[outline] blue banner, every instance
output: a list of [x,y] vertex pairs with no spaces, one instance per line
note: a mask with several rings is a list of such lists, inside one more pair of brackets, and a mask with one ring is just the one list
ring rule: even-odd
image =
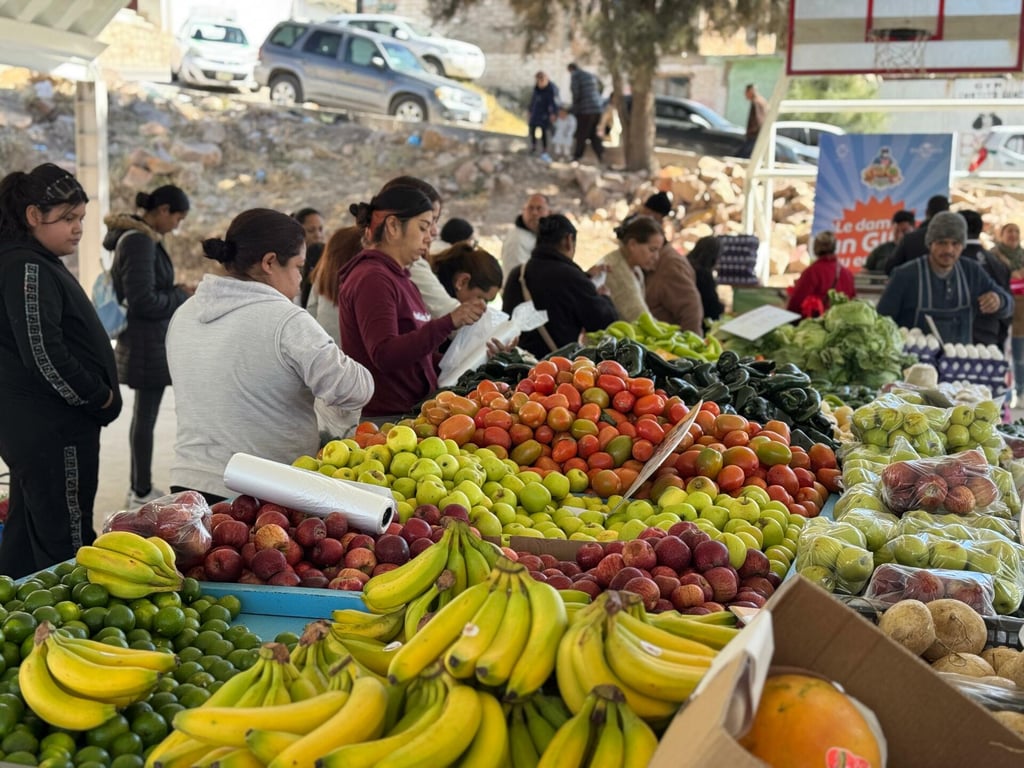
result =
[[837,238],[837,255],[841,263],[856,273],[862,268],[865,259],[875,246],[890,240],[892,214],[903,209],[914,211],[919,224],[924,217],[927,200],[934,195],[948,195],[953,161],[953,134],[903,134],[839,135],[823,134],[820,139],[820,152],[815,197],[812,236],[824,230],[833,230]]

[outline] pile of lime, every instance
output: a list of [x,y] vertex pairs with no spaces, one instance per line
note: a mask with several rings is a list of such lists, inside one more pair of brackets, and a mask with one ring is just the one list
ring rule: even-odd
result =
[[[51,768],[141,768],[148,751],[168,734],[174,713],[203,704],[228,678],[254,664],[262,640],[242,624],[232,624],[242,608],[237,596],[214,597],[202,594],[200,582],[187,577],[180,592],[156,593],[145,599],[125,600],[110,596],[105,587],[89,582],[84,567],[65,562],[19,583],[0,575],[0,761]],[[85,732],[66,731],[45,723],[26,706],[20,694],[17,671],[22,659],[31,651],[36,627],[44,620],[75,636],[126,648],[166,651],[178,655],[179,665],[161,678],[148,699],[128,706],[103,725]]]

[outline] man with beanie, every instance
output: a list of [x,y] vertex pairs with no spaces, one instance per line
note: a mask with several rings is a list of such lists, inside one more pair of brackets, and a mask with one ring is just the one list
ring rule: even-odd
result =
[[545,195],[537,193],[528,197],[512,231],[507,235],[502,245],[501,256],[502,270],[507,282],[508,277],[516,267],[528,261],[536,243],[537,234],[540,220],[550,214],[549,202]]
[[931,331],[927,318],[931,319],[944,343],[972,344],[975,313],[1006,319],[1013,314],[1013,299],[1009,292],[997,285],[976,261],[959,259],[967,241],[967,223],[960,214],[944,211],[933,216],[926,231],[927,257],[915,259],[894,271],[877,305],[878,313],[891,317],[900,327],[917,328],[926,333]]
[[918,227],[905,234],[885,263],[885,273],[891,275],[895,268],[926,254],[928,247],[925,240],[928,226],[933,216],[941,212],[949,210],[949,201],[947,197],[942,195],[934,195],[927,201],[925,214],[925,218]]
[[648,197],[638,213],[653,218],[661,224],[665,235],[665,240],[654,268],[645,274],[645,300],[652,315],[658,320],[678,325],[683,329],[703,335],[703,303],[697,285],[696,273],[688,259],[677,251],[671,244],[672,232],[665,227],[671,223],[674,209],[670,196],[665,192],[658,192]]

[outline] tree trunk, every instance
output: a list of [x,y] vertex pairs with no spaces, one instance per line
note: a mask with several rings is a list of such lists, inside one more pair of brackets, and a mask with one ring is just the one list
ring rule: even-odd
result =
[[632,101],[628,131],[623,134],[629,138],[624,144],[626,170],[655,172],[657,167],[654,151],[654,99],[651,76],[637,77],[640,73],[632,73],[631,81],[632,87]]

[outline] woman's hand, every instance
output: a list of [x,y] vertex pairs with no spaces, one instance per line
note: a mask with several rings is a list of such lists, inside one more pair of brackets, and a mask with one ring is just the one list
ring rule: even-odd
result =
[[515,348],[518,344],[519,338],[518,336],[508,344],[504,344],[499,340],[495,338],[488,340],[486,345],[488,359],[501,352],[509,352]]
[[466,325],[472,324],[481,318],[486,310],[486,303],[480,298],[461,303],[450,315],[456,329]]

